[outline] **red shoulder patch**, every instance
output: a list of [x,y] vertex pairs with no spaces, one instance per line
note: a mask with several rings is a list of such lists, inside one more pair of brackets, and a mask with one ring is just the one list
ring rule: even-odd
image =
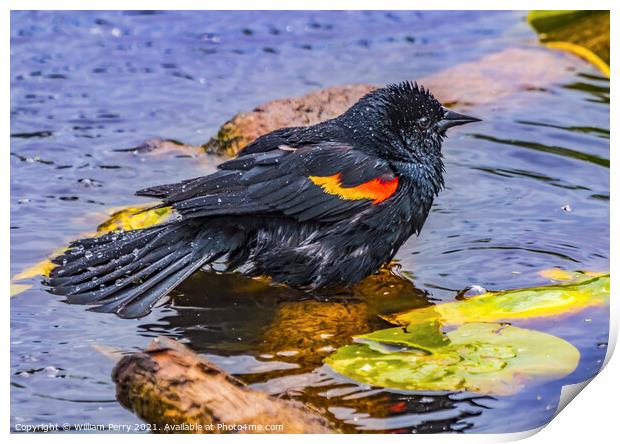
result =
[[352,200],[371,199],[373,205],[379,204],[394,194],[398,186],[398,177],[387,179],[380,177],[376,178],[353,187],[343,187],[341,183],[341,173],[330,176],[309,176],[309,179],[315,184],[322,187],[325,192],[329,194],[336,195],[343,199]]

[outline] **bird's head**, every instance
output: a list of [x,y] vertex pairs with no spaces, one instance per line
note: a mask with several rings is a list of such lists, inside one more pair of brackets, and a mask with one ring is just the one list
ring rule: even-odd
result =
[[441,143],[449,128],[468,123],[480,121],[480,119],[457,113],[446,108],[426,89],[416,83],[406,81],[379,89],[365,96],[341,116],[342,121],[363,144],[382,157],[421,162],[441,157]]

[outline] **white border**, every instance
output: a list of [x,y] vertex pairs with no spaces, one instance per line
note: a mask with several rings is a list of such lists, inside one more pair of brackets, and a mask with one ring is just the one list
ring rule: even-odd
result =
[[[151,0],[134,0],[130,2],[115,0],[102,1],[98,0],[85,1],[67,0],[46,1],[42,0],[4,0],[0,9],[0,27],[4,35],[4,43],[0,52],[3,69],[1,73],[4,102],[2,108],[3,117],[0,122],[5,146],[0,172],[3,183],[2,200],[4,211],[1,220],[0,239],[1,245],[5,245],[5,254],[1,257],[3,273],[4,303],[4,351],[2,358],[6,376],[9,371],[9,337],[10,311],[8,290],[9,286],[9,165],[8,161],[10,101],[10,63],[10,10],[39,9],[173,9],[181,10],[204,9],[209,5],[202,1],[177,0],[173,1]],[[564,442],[581,442],[586,441],[604,443],[617,441],[617,396],[620,392],[620,360],[616,356],[599,375],[585,388],[578,401],[572,402],[540,433],[530,439],[531,443]],[[223,9],[303,9],[308,10],[327,9],[417,9],[424,10],[455,9],[483,9],[499,5],[478,0],[470,0],[464,5],[462,1],[420,2],[384,0],[380,2],[319,0],[303,3],[297,0],[294,4],[289,0],[252,2],[236,0],[228,0]],[[612,73],[618,73],[618,55],[614,48],[620,40],[619,31],[618,10],[611,1],[591,0],[587,2],[570,0],[537,1],[501,1],[501,9],[612,9]],[[535,430],[516,434],[458,435],[381,435],[381,442],[441,441],[464,442],[503,442],[521,439],[534,434]],[[258,442],[315,442],[317,437],[310,435],[292,437],[288,435],[258,435],[242,438],[237,435],[212,435],[207,437],[175,435],[174,440],[207,440],[211,442],[238,442],[241,438]],[[74,434],[37,435],[13,434],[8,438],[15,442],[29,442],[42,439],[60,443],[88,440],[94,442],[108,442],[111,437],[107,434],[86,436]],[[609,361],[615,346],[618,332],[619,306],[614,297],[617,287],[616,280],[612,279],[611,327],[608,351],[605,363]],[[618,177],[612,175],[611,184],[611,227],[620,227],[617,201]],[[2,387],[4,395],[2,411],[6,426],[5,433],[10,433],[10,390],[7,377]],[[618,98],[616,90],[612,89],[611,98],[612,134],[610,142],[612,147],[618,125],[614,119]],[[167,439],[163,436],[153,435],[130,435],[133,442],[151,442]],[[356,442],[376,442],[378,435],[355,435]],[[328,438],[330,442],[350,442],[351,435],[335,435]],[[617,270],[615,248],[611,248],[611,270],[615,277]],[[618,245],[617,231],[611,230],[611,245]],[[612,166],[617,156],[612,148],[611,155]]]

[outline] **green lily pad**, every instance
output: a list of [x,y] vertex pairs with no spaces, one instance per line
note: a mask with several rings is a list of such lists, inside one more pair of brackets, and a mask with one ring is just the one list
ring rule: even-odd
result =
[[[575,313],[586,308],[607,305],[609,300],[610,275],[605,273],[571,272],[554,269],[541,272],[543,276],[560,283],[539,287],[491,292],[465,300],[418,308],[381,317],[400,326],[353,337],[356,344],[343,346],[324,361],[336,371],[355,380],[376,386],[403,390],[426,391],[440,390],[444,391],[465,390],[489,394],[507,395],[519,391],[526,383],[554,379],[568,375],[576,368],[580,356],[576,348],[564,340],[541,332],[506,325],[499,322],[552,317]],[[456,327],[453,331],[444,331]]]
[[356,342],[368,344],[372,348],[377,349],[376,343],[382,344],[381,349],[386,349],[385,345],[389,345],[393,349],[400,346],[404,348],[415,348],[428,351],[440,348],[449,344],[449,339],[441,331],[441,324],[435,320],[434,321],[419,323],[411,328],[394,328],[381,330],[368,334],[355,336]]
[[[577,349],[568,342],[548,334],[496,323],[469,323],[445,334],[446,341],[435,338],[435,345],[428,341],[421,347],[420,336],[424,334],[414,326],[410,329],[396,327],[357,337],[361,343],[344,346],[324,361],[337,372],[357,381],[375,386],[407,391],[459,391],[463,390],[487,394],[508,395],[518,392],[527,382],[555,379],[571,374],[578,364],[580,355]],[[384,344],[391,345],[398,344],[399,350],[381,351]],[[428,325],[424,324],[421,328],[428,331]]]

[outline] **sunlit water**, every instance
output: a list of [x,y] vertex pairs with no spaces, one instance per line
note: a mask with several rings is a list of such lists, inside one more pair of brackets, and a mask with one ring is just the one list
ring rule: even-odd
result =
[[[384,83],[418,78],[507,47],[538,45],[522,13],[386,13],[382,12],[214,13],[17,12],[11,15],[11,275],[25,269],[68,241],[95,228],[109,208],[140,202],[131,192],[152,184],[175,181],[212,171],[220,159],[208,156],[198,159],[169,152],[158,155],[114,151],[135,146],[153,136],[203,144],[231,115],[271,99],[301,94],[319,87],[351,83]],[[163,306],[141,320],[124,320],[65,304],[42,291],[39,284],[11,300],[11,425],[49,423],[132,424],[139,421],[116,402],[110,372],[114,363],[93,348],[94,344],[130,351],[144,347],[154,336],[162,334],[177,338],[260,389],[312,403],[348,431],[430,432],[443,431],[498,432],[526,430],[544,424],[555,412],[560,387],[595,375],[605,355],[608,330],[608,310],[599,308],[551,321],[515,323],[560,336],[578,347],[582,357],[577,371],[560,381],[532,387],[510,397],[482,397],[469,393],[425,395],[376,390],[350,383],[313,360],[277,353],[269,339],[281,318],[305,303],[285,289],[247,290],[248,281],[198,273],[180,288],[173,306]],[[465,286],[475,284],[492,289],[517,288],[547,283],[537,272],[548,267],[607,271],[609,260],[609,82],[581,63],[568,81],[540,90],[519,92],[507,101],[482,110],[484,122],[456,132],[446,143],[447,182],[419,239],[409,241],[397,256],[415,284],[417,298],[449,302]],[[373,329],[385,325],[371,319]]]

